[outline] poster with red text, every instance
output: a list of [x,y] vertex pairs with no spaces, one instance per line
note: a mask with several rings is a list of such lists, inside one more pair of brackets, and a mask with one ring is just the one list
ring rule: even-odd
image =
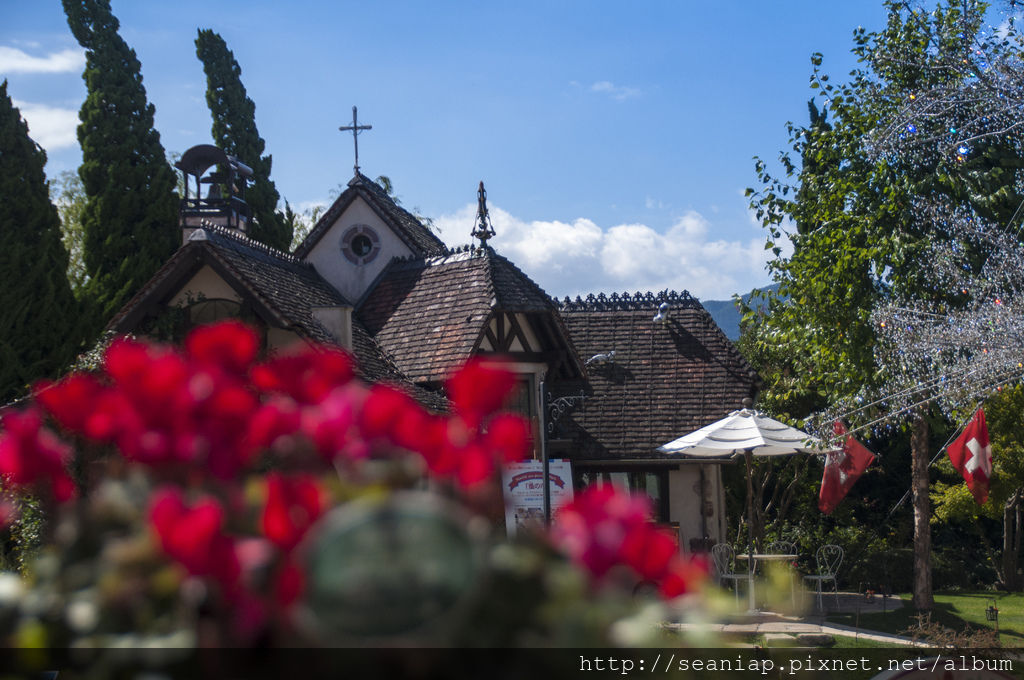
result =
[[[543,463],[539,460],[528,460],[509,464],[503,468],[502,485],[506,511],[506,529],[509,537],[514,537],[520,528],[531,524],[544,525],[543,498]],[[552,518],[560,507],[573,499],[573,485],[570,461],[562,459],[549,460],[549,475],[550,503]]]

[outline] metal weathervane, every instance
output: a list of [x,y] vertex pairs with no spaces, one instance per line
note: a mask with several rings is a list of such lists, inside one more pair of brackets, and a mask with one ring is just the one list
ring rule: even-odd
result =
[[471,233],[471,237],[480,240],[480,249],[486,249],[488,240],[496,234],[491,224],[489,214],[486,203],[486,192],[483,181],[480,181],[478,192],[478,212],[474,227]]
[[353,136],[355,160],[354,169],[355,174],[359,175],[358,150],[358,136],[361,131],[373,129],[371,125],[367,125],[359,126],[357,120],[357,106],[352,106],[352,125],[339,127],[340,132],[351,131]]

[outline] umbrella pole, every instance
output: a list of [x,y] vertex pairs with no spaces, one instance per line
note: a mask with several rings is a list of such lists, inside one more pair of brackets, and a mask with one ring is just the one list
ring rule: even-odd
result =
[[748,583],[749,605],[750,611],[755,611],[756,607],[754,589],[754,556],[755,551],[754,546],[754,520],[752,474],[752,462],[753,454],[751,450],[747,449],[744,453],[746,468],[747,498],[748,522],[748,574],[749,578]]

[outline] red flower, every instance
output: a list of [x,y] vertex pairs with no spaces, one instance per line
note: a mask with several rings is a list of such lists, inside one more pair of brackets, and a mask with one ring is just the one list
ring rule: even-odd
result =
[[709,566],[705,560],[699,556],[687,558],[677,554],[673,559],[666,574],[661,583],[661,594],[667,598],[673,598],[694,590],[708,578]]
[[299,565],[290,559],[286,559],[277,572],[274,585],[274,598],[280,607],[287,608],[293,605],[303,594],[306,582],[305,574]]
[[230,589],[236,585],[240,572],[240,567],[232,539],[223,533],[224,513],[219,503],[211,498],[202,499],[189,508],[185,504],[180,491],[173,487],[166,487],[153,494],[150,509],[150,520],[164,552],[184,566],[192,575],[212,577]]
[[[88,436],[89,422],[96,417],[97,407],[105,388],[95,377],[85,374],[73,374],[58,383],[42,382],[35,387],[35,400],[41,406],[64,428],[74,433]],[[109,433],[110,427],[101,427],[102,433]]]
[[260,340],[256,333],[249,327],[239,321],[227,321],[195,328],[188,336],[185,344],[188,355],[199,363],[214,366],[237,375],[246,375],[259,352]]
[[514,414],[500,414],[488,421],[485,439],[485,446],[503,462],[514,462],[526,458],[530,451],[532,436],[531,427],[529,421],[521,416]]
[[253,384],[264,392],[287,394],[301,404],[316,404],[323,400],[331,391],[348,383],[354,377],[354,365],[348,354],[338,348],[323,346],[304,345],[298,352],[275,357],[253,368],[251,373]]
[[417,424],[421,423],[426,414],[421,412],[421,407],[409,395],[395,387],[385,384],[377,384],[370,387],[360,414],[360,428],[364,436],[369,439],[388,437],[398,445],[415,450],[417,442],[414,431]]
[[645,524],[641,527],[637,527],[628,533],[620,549],[620,555],[623,562],[632,567],[645,580],[657,581],[664,577],[668,570],[670,561],[679,552],[675,541],[671,535],[649,524]]
[[309,528],[323,513],[325,504],[323,493],[314,478],[308,475],[286,477],[278,473],[270,473],[267,478],[267,499],[262,518],[262,527],[264,535],[274,544],[286,552],[290,552],[301,540]]
[[498,411],[504,404],[515,388],[517,379],[514,372],[477,358],[472,358],[449,378],[446,384],[447,394],[455,409],[467,422],[471,427],[477,427],[485,417]]
[[298,407],[293,400],[285,397],[273,397],[266,403],[260,406],[252,415],[247,424],[246,439],[252,449],[257,450],[269,448],[279,439],[296,433],[300,427],[300,415]]
[[554,543],[599,579],[616,565],[628,566],[643,580],[659,582],[662,594],[671,597],[684,593],[703,577],[704,568],[679,554],[674,538],[666,530],[649,522],[650,504],[646,497],[634,496],[609,486],[587,488],[558,512],[552,534]]
[[474,442],[454,452],[458,458],[458,467],[456,473],[456,479],[462,487],[471,487],[490,478],[495,470],[494,456],[478,443]]
[[37,409],[32,408],[19,412],[8,412],[0,416],[0,424],[4,430],[0,437],[0,475],[10,484],[18,487],[37,486],[49,491],[58,502],[67,501],[75,495],[75,485],[65,469],[65,463],[70,455],[70,446],[61,440],[50,429],[43,426],[42,413]]

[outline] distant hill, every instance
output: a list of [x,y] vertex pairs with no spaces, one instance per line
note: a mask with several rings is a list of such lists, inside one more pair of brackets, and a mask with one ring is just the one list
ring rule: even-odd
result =
[[[741,315],[735,301],[731,300],[706,300],[701,303],[729,339],[736,341],[739,337]],[[772,290],[776,288],[776,283],[761,290]],[[748,301],[753,293],[742,296],[744,301]]]

